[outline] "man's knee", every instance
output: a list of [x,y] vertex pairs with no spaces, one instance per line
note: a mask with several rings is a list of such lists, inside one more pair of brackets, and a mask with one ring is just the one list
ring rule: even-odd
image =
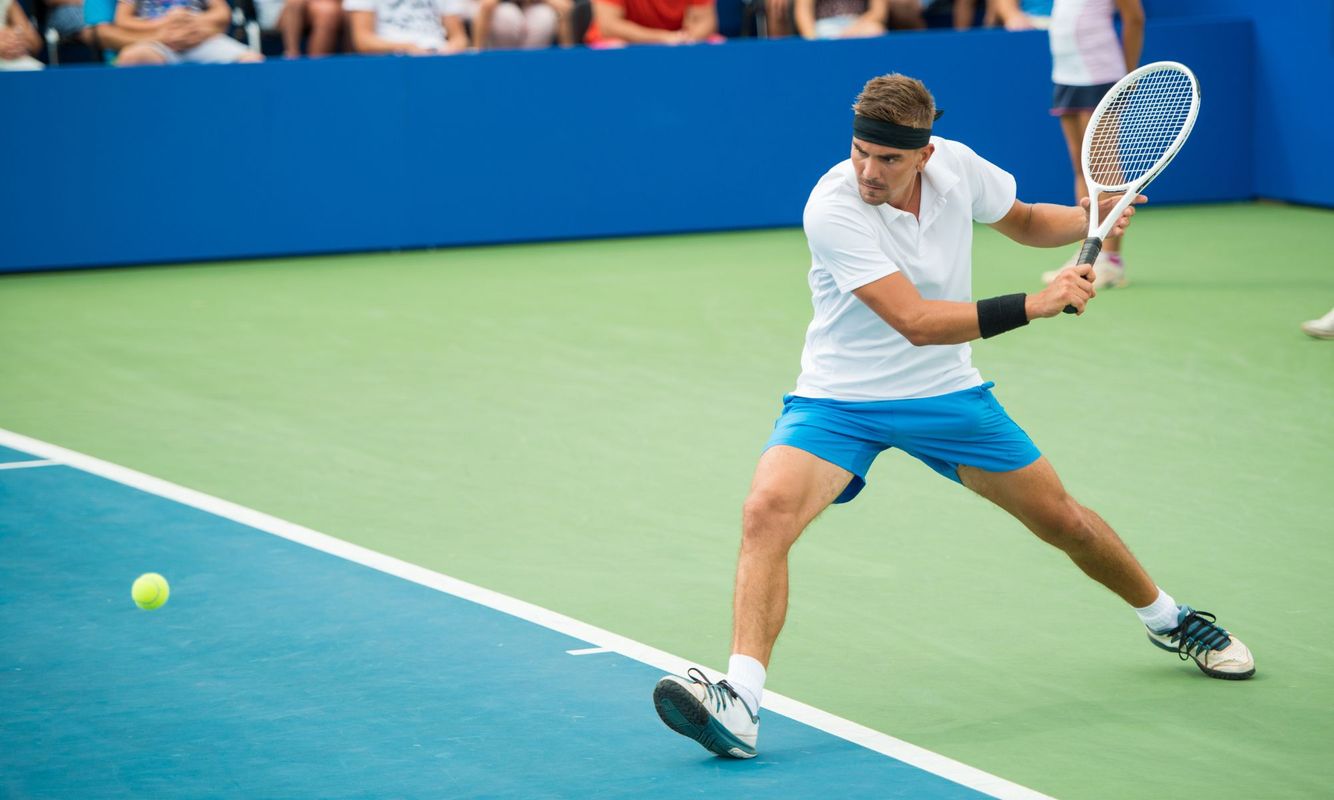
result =
[[801,520],[801,509],[799,499],[788,494],[773,490],[757,489],[751,492],[743,506],[743,546],[789,546],[800,532]]
[[1036,531],[1043,540],[1064,550],[1076,550],[1085,548],[1097,538],[1097,529],[1092,520],[1092,513],[1067,494],[1048,505],[1037,520]]

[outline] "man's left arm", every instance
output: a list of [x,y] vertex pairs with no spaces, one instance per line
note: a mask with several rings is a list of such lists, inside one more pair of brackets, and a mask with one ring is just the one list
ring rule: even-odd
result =
[[[1018,243],[1035,247],[1059,247],[1083,240],[1087,236],[1089,219],[1087,208],[1090,201],[1086,197],[1078,207],[1041,203],[1030,204],[1016,199],[1005,216],[989,225]],[[1147,202],[1147,198],[1141,194],[1132,205],[1127,207],[1108,236],[1121,236],[1135,213],[1135,206]],[[1105,217],[1122,197],[1118,194],[1103,199],[1100,203],[1100,213]]]

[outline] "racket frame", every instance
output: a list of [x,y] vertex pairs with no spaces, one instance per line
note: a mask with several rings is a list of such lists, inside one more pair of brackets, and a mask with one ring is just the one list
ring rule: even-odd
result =
[[[1094,263],[1102,248],[1103,241],[1127,208],[1147,185],[1155,179],[1175,157],[1192,131],[1199,110],[1201,95],[1198,79],[1193,72],[1182,63],[1171,61],[1158,61],[1137,68],[1123,77],[1103,96],[1090,118],[1081,147],[1081,164],[1089,199],[1089,231],[1076,262],[1077,266]],[[1191,101],[1186,120],[1165,152],[1151,168],[1135,180],[1107,186],[1094,180],[1090,168],[1093,134],[1104,114],[1118,97],[1143,76],[1164,69],[1169,69],[1185,74],[1192,84]],[[1124,194],[1104,220],[1100,220],[1099,201],[1101,194],[1120,192]],[[1065,313],[1075,313],[1074,306],[1066,306]]]

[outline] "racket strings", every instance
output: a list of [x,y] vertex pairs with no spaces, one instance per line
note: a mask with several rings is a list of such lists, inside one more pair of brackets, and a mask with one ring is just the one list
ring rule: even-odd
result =
[[1195,83],[1188,74],[1175,69],[1163,69],[1145,74],[1126,86],[1108,104],[1090,134],[1089,171],[1093,180],[1104,186],[1117,186],[1134,182],[1155,168],[1174,148],[1182,131],[1189,123],[1196,96]]

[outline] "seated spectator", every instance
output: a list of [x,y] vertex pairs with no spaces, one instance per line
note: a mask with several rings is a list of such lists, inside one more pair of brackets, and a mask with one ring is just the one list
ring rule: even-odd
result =
[[138,66],[186,63],[226,63],[263,61],[262,55],[251,52],[238,41],[226,35],[231,23],[231,10],[226,0],[120,0],[115,13],[114,23],[119,29],[152,37],[124,47],[117,61],[117,66]]
[[150,33],[128,31],[116,25],[113,21],[118,4],[117,0],[73,0],[66,2],[59,0],[48,0],[48,24],[60,34],[64,41],[77,40],[93,50],[100,57],[107,51],[118,52],[131,44],[154,38]]
[[535,49],[548,47],[555,41],[565,48],[575,43],[571,16],[574,6],[573,0],[480,0],[472,20],[474,37],[478,48],[520,49]]
[[593,0],[594,19],[584,39],[591,46],[617,46],[627,44],[682,44],[723,41],[717,32],[717,16],[714,0]]
[[[308,30],[307,51],[311,57],[325,56],[337,52],[343,17],[342,0],[263,0],[257,0],[257,11],[261,28],[281,31],[285,58],[296,58],[301,56],[302,35]],[[266,4],[271,10],[265,11]]]
[[21,6],[11,0],[0,0],[0,71],[39,70],[43,69],[43,64],[33,57],[41,51],[43,41]]
[[348,14],[352,46],[355,52],[369,54],[399,54],[424,55],[457,53],[467,49],[469,42],[462,15],[463,8],[460,0],[345,0],[344,7]]
[[886,20],[889,9],[888,0],[795,0],[795,22],[800,35],[807,39],[863,38],[882,35],[887,31]]

